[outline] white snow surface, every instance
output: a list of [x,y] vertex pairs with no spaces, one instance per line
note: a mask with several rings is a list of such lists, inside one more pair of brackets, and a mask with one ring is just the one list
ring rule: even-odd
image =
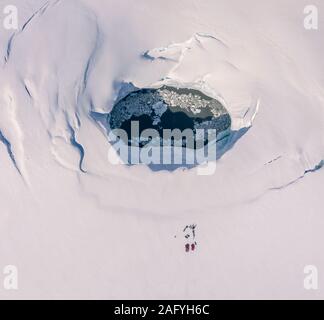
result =
[[[320,275],[324,273],[324,199],[323,195],[324,169],[319,170],[324,158],[324,46],[323,36],[324,14],[320,15],[318,31],[306,31],[303,26],[305,0],[264,1],[250,0],[136,0],[10,0],[19,9],[19,31],[0,29],[0,131],[7,143],[0,142],[0,270],[6,265],[17,265],[19,272],[19,289],[15,291],[0,289],[0,299],[40,298],[45,299],[85,298],[94,299],[207,299],[324,298],[324,276],[319,276],[319,290],[304,290],[304,265],[316,265]],[[196,170],[152,171],[146,166],[112,165],[108,160],[109,143],[105,131],[91,116],[91,112],[108,113],[128,82],[139,88],[175,84],[199,89],[223,102],[232,117],[232,131],[249,128],[218,161],[215,175],[198,177]],[[183,227],[197,223],[197,250],[189,255],[184,252]],[[320,13],[324,11],[324,1],[313,0]],[[84,150],[84,159],[72,139]],[[0,0],[0,9],[8,3]]]

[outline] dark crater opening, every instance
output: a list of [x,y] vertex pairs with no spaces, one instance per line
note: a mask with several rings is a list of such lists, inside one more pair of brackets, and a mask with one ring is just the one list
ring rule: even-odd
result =
[[[205,133],[199,138],[204,140],[203,145],[209,144],[208,137],[208,129],[216,129],[217,139],[222,139],[230,133],[231,119],[225,107],[217,100],[210,97],[197,90],[184,88],[180,88],[182,89],[166,86],[156,89],[141,89],[131,93],[116,103],[109,116],[109,125],[111,130],[118,129],[122,129],[127,133],[128,141],[124,141],[129,145],[136,143],[141,147],[145,146],[151,139],[141,139],[140,137],[145,130],[150,129],[155,129],[158,133],[162,144],[165,129],[172,130],[178,129],[182,131],[190,128],[195,136],[195,143],[198,139],[196,133],[199,131]],[[139,130],[139,138],[136,142],[132,133],[132,122],[138,122]]]
[[[145,164],[153,171],[159,171],[163,170],[172,171],[182,168],[190,169],[202,164],[204,160],[213,161],[219,159],[228,151],[233,148],[236,143],[243,135],[247,133],[250,127],[244,127],[238,130],[231,130],[231,119],[229,113],[219,101],[207,96],[198,90],[183,88],[183,89],[167,86],[155,89],[139,89],[132,86],[133,91],[118,100],[110,113],[90,112],[91,117],[102,127],[106,130],[109,141],[116,153],[113,157],[117,154],[122,163],[129,165]],[[196,142],[194,146],[187,144],[187,138],[183,133],[178,142],[173,136],[165,138],[163,134],[166,131],[176,131],[177,128],[179,132],[191,131],[198,132],[194,137]],[[132,125],[134,121],[138,123],[138,135],[152,129],[158,136],[151,139],[148,136],[132,139]],[[206,139],[210,135],[201,137],[201,131],[207,131],[214,128],[217,134],[210,142]],[[119,130],[126,134],[119,135]],[[127,89],[122,87],[120,93]],[[169,147],[173,145],[175,148]]]

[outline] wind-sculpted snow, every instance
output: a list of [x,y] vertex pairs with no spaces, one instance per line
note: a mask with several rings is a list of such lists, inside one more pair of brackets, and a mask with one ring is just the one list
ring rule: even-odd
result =
[[[96,168],[96,157],[90,155],[93,139],[87,136],[85,126],[92,126],[97,135],[101,135],[90,112],[101,112],[112,108],[112,104],[97,104],[99,100],[113,102],[123,89],[122,83],[129,82],[138,87],[155,87],[166,85],[188,87],[205,92],[222,103],[229,112],[232,120],[232,138],[227,141],[218,157],[230,150],[233,160],[227,159],[229,165],[236,166],[235,154],[242,148],[251,158],[248,165],[234,179],[244,180],[245,175],[249,176],[248,184],[257,186],[264,169],[256,170],[260,164],[271,160],[264,159],[265,155],[270,159],[280,153],[285,160],[281,159],[280,163],[289,166],[290,174],[276,182],[264,180],[265,189],[277,188],[277,184],[286,184],[300,176],[298,167],[303,168],[302,160],[306,157],[315,163],[323,157],[315,142],[306,144],[303,136],[296,147],[289,142],[295,141],[304,122],[305,112],[302,108],[295,108],[297,99],[303,100],[305,105],[310,105],[307,111],[309,117],[318,112],[322,114],[321,101],[308,104],[308,97],[302,97],[302,91],[296,88],[298,80],[305,85],[305,79],[296,77],[296,69],[292,62],[287,64],[285,72],[279,79],[277,70],[288,58],[278,49],[266,51],[270,48],[270,44],[256,33],[256,37],[263,45],[256,46],[253,51],[236,37],[224,33],[220,36],[214,33],[196,32],[188,40],[171,44],[154,49],[143,50],[144,54],[140,54],[140,45],[132,49],[133,68],[118,75],[119,69],[110,69],[110,58],[116,61],[115,52],[117,42],[108,35],[104,36],[109,24],[103,22],[90,7],[77,2],[65,3],[58,1],[47,1],[28,17],[19,30],[9,37],[5,60],[4,73],[8,75],[7,85],[15,95],[20,104],[24,104],[28,97],[31,110],[30,121],[37,122],[31,114],[37,115],[41,120],[37,126],[40,135],[44,134],[45,145],[54,143],[52,148],[56,149],[57,138],[65,142],[67,149],[76,148],[80,154],[80,172],[92,172],[99,175],[109,172],[110,165],[106,159],[100,159],[104,170],[99,173]],[[67,163],[71,161],[71,152],[57,150],[53,152]],[[227,164],[223,163],[219,168],[220,175],[226,174]],[[272,143],[273,137],[278,142],[271,148],[266,147],[267,151],[262,147]],[[239,198],[250,197],[249,191],[240,193]],[[253,141],[256,135],[261,144],[257,149]],[[72,8],[75,12],[73,23],[68,14]],[[277,170],[278,166],[270,164],[266,170]],[[249,139],[244,139],[250,128],[254,128]],[[23,130],[25,134],[31,124],[25,122]],[[286,120],[293,117],[295,125],[291,126]],[[316,124],[320,118],[315,115],[312,121]],[[310,130],[315,132],[319,126],[313,125]],[[283,92],[289,93],[289,98],[283,98]],[[262,192],[259,187],[250,194]],[[25,95],[19,94],[18,89],[25,90]],[[19,110],[20,119],[26,111]],[[236,144],[238,139],[242,140],[239,148]],[[269,68],[269,59],[274,65]],[[298,152],[302,147],[304,155]],[[106,70],[107,75],[103,75],[102,70]],[[76,167],[72,162],[68,167]],[[295,83],[291,84],[292,75]],[[251,169],[255,176],[250,176]],[[98,100],[98,93],[102,95]]]
[[[300,0],[286,0],[286,5],[249,0],[240,3],[234,0],[220,1],[169,0],[153,1],[82,0],[65,1],[17,0],[11,2],[19,8],[19,30],[0,30],[0,190],[2,206],[0,214],[0,241],[5,249],[1,261],[17,261],[26,268],[27,290],[19,291],[18,296],[37,296],[45,292],[50,296],[90,295],[88,288],[100,288],[96,297],[174,297],[181,298],[206,297],[207,292],[214,297],[250,297],[270,286],[265,297],[275,291],[287,295],[292,290],[277,291],[274,285],[280,272],[271,256],[288,266],[281,279],[303,272],[293,266],[310,263],[313,242],[309,239],[315,232],[318,238],[314,251],[322,251],[323,201],[318,191],[323,183],[324,135],[323,34],[304,30],[302,23],[304,2]],[[218,101],[227,111],[231,120],[231,134],[223,143],[217,157],[215,174],[208,176],[198,176],[196,170],[152,171],[146,166],[115,165],[109,161],[110,146],[107,129],[107,114],[130,93],[145,88],[155,90],[164,86],[197,90]],[[192,256],[193,269],[179,255],[175,234],[179,226],[197,223],[201,228],[203,244],[198,258]],[[289,246],[298,242],[307,253],[299,255],[300,251]],[[50,279],[43,280],[41,268],[50,270]],[[256,275],[261,279],[260,284],[248,282]],[[65,274],[70,267],[77,271],[70,276]],[[79,278],[84,278],[84,288],[79,286]],[[134,266],[129,272],[124,267],[130,264]],[[29,248],[28,257],[22,247]],[[199,274],[200,281],[191,281]],[[298,298],[304,294],[296,289]],[[144,288],[146,282],[151,285],[150,289]],[[306,217],[307,210],[314,220]],[[159,278],[156,285],[150,280]],[[219,291],[222,286],[229,290]]]
[[10,37],[7,46],[6,54],[4,58],[5,62],[6,63],[7,63],[10,57],[11,50],[16,36],[23,32],[28,25],[30,23],[31,23],[34,18],[40,16],[44,14],[49,6],[57,4],[60,0],[55,0],[57,1],[52,1],[52,3],[49,1],[48,1],[31,15],[27,20],[27,21],[23,23],[23,24],[18,32],[14,32]]
[[13,164],[19,173],[20,174],[21,174],[16,162],[15,157],[13,153],[10,141],[9,142],[0,130],[0,142],[2,142],[5,146],[7,149],[8,154],[13,163]]

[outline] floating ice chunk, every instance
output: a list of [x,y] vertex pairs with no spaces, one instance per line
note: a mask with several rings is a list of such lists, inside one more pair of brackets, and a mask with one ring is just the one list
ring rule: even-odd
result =
[[158,102],[152,106],[153,109],[156,115],[160,117],[164,114],[163,113],[167,111],[167,105],[165,104],[161,101],[159,102]]

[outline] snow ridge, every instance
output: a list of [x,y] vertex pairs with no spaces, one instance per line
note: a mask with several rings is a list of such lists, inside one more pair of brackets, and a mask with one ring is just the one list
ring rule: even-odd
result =
[[14,154],[12,150],[12,146],[10,142],[4,135],[0,129],[0,142],[2,142],[5,146],[7,150],[7,152],[14,166],[18,172],[20,176],[22,176],[21,172],[17,164]]

